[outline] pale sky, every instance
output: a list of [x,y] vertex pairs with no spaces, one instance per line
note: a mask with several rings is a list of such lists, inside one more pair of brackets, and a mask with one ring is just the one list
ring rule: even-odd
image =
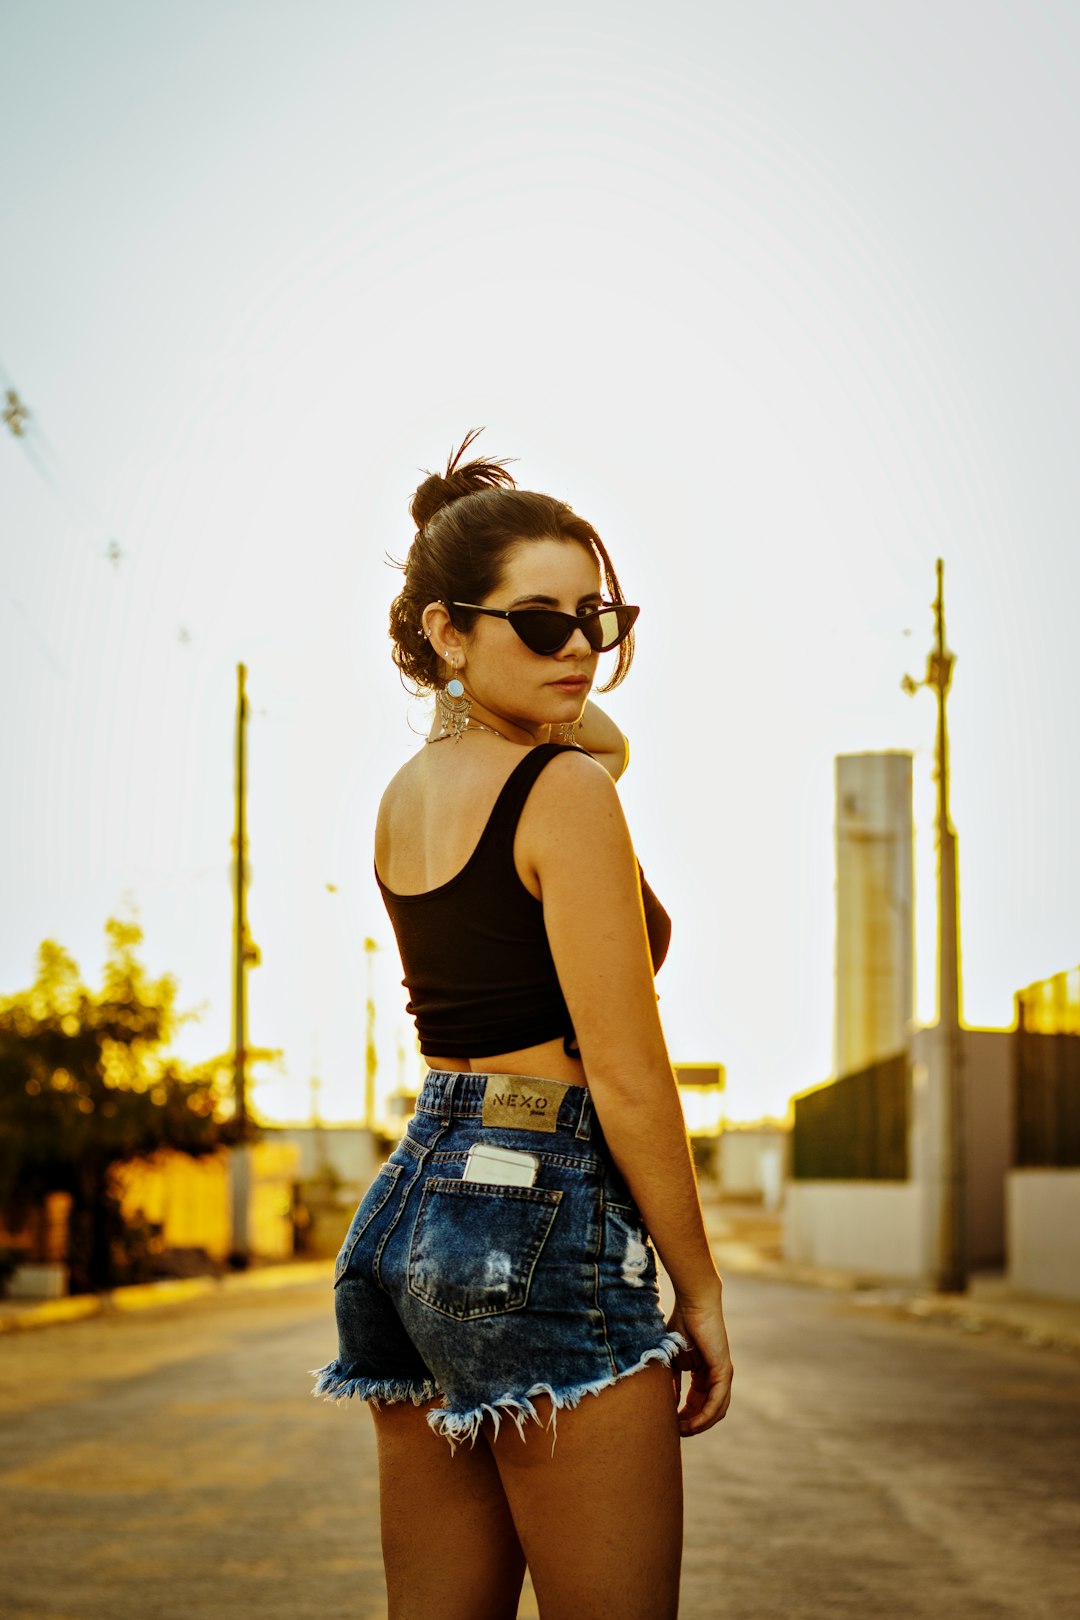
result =
[[1009,1023],[1014,990],[1080,959],[1080,752],[1077,748],[1080,438],[1080,235],[1074,180],[1080,143],[1080,15],[1073,5],[997,0],[731,0],[552,4],[207,0],[0,0],[0,95],[6,133],[0,193],[0,377],[34,413],[26,445],[0,431],[0,658],[5,770],[0,816],[0,994],[26,986],[40,939],[58,937],[96,983],[108,914],[136,908],[149,970],[178,977],[181,1004],[204,1009],[179,1048],[191,1060],[224,1050],[230,1026],[232,759],[236,662],[250,669],[250,922],[264,959],[249,981],[252,1041],[284,1052],[255,1101],[276,1117],[303,1116],[315,1067],[327,1116],[356,1117],[363,1084],[364,935],[388,947],[376,966],[381,1083],[393,1085],[408,1024],[389,927],[370,870],[378,794],[427,724],[392,668],[385,626],[415,483],[474,425],[486,453],[516,456],[519,482],[562,496],[601,530],[641,620],[635,670],[609,704],[634,749],[622,792],[641,861],[675,928],[657,989],[674,1060],[725,1062],[733,1118],[783,1111],[790,1094],[829,1075],[833,1008],[833,756],[902,747],[916,753],[918,1014],[933,1018],[932,697],[902,695],[900,676],[925,672],[936,556],[945,557],[949,640],[958,657],[951,710],[968,1020]]

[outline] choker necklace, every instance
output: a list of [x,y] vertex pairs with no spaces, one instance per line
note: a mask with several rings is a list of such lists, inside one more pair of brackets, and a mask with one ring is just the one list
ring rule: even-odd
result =
[[448,731],[436,736],[426,738],[425,742],[429,745],[453,736],[456,741],[465,733],[477,730],[489,732],[509,742],[511,740],[502,733],[484,723],[475,720],[469,719],[458,733]]

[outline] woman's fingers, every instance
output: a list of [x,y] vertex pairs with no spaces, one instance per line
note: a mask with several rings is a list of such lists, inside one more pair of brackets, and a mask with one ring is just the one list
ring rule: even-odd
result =
[[730,1403],[733,1368],[730,1361],[711,1370],[695,1348],[691,1353],[692,1360],[690,1381],[683,1404],[678,1414],[680,1433],[685,1437],[703,1433],[724,1417]]
[[689,1383],[678,1413],[680,1433],[685,1437],[703,1433],[724,1417],[730,1404],[733,1369],[722,1311],[687,1312],[677,1303],[668,1322],[669,1330],[680,1332],[689,1347],[675,1358],[673,1368],[690,1374]]
[[680,1432],[685,1438],[706,1432],[725,1416],[730,1400],[730,1386],[718,1382],[705,1396],[688,1398],[679,1417]]

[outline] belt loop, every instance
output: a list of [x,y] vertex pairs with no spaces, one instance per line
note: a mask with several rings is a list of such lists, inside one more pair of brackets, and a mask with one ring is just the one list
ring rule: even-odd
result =
[[587,1086],[581,1086],[582,1096],[579,1118],[575,1136],[577,1140],[588,1140],[591,1134],[590,1129],[592,1110],[591,1101]]
[[440,1113],[441,1118],[448,1124],[452,1116],[452,1105],[455,1088],[458,1077],[458,1073],[454,1071],[448,1073]]

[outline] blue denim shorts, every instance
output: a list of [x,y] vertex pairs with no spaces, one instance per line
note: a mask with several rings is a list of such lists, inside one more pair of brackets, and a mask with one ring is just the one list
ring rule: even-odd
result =
[[[475,1440],[485,1417],[515,1420],[538,1419],[534,1398],[551,1397],[551,1418],[655,1360],[670,1365],[685,1341],[667,1328],[659,1304],[656,1258],[641,1216],[605,1145],[587,1088],[534,1077],[429,1071],[408,1129],[354,1214],[334,1270],[339,1357],[316,1372],[315,1393],[335,1400],[354,1395],[374,1403],[438,1403],[427,1416],[431,1428],[452,1443]],[[477,1143],[526,1151],[539,1161],[534,1185],[506,1185],[463,1179],[468,1151]]]

